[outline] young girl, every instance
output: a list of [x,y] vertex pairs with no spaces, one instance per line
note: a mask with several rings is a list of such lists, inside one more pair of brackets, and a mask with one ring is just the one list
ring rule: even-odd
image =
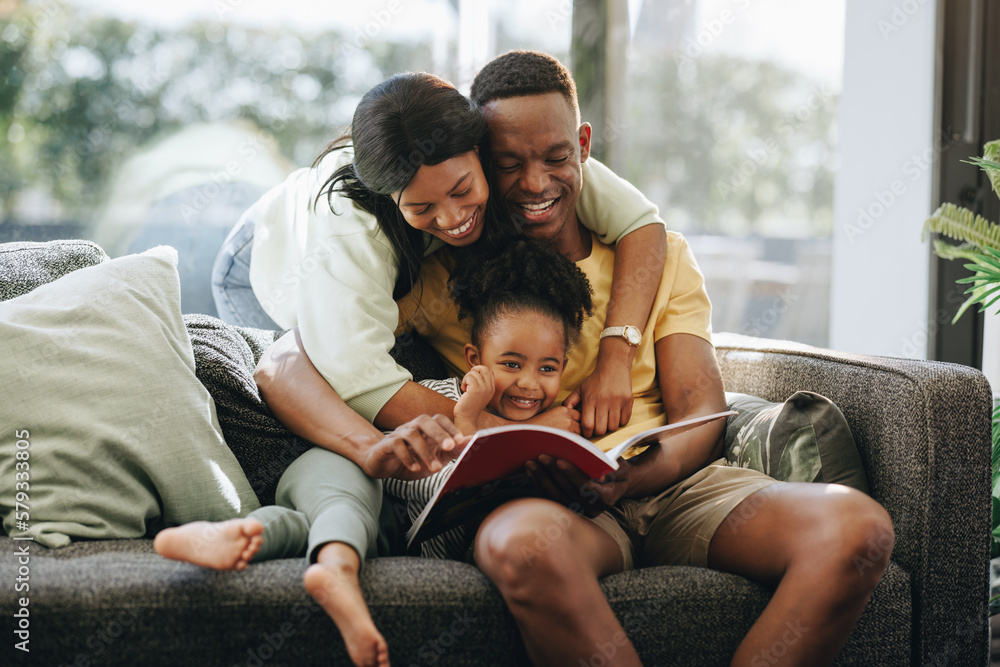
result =
[[[467,252],[452,275],[452,296],[462,316],[472,318],[472,340],[465,349],[470,370],[462,380],[430,381],[427,385],[458,401],[454,420],[463,433],[473,433],[480,412],[486,410],[514,421],[524,421],[553,405],[568,351],[592,307],[590,284],[573,262],[542,242],[518,240],[499,251]],[[272,505],[256,511],[248,518],[215,523],[196,522],[160,531],[154,542],[155,550],[164,557],[222,570],[243,570],[250,562],[299,555],[312,543],[308,516]],[[374,627],[360,591],[356,568],[340,570],[335,579],[321,562],[306,570],[305,586],[334,620],[356,665],[388,665],[388,646]],[[343,484],[324,475],[324,456],[330,453],[316,448],[295,462],[295,486],[282,481],[277,494],[280,503],[294,504],[296,491],[307,483],[314,503],[346,506],[356,512],[362,503],[345,495]],[[419,514],[442,480],[443,471],[414,483],[393,479],[384,481],[390,494],[406,503],[411,518]],[[463,526],[426,541],[421,550],[428,557],[464,559],[470,544]],[[348,519],[346,511],[338,516],[342,522]],[[369,493],[366,502],[378,504]]]
[[[517,240],[501,250],[467,251],[461,253],[450,280],[450,296],[457,305],[460,319],[471,319],[471,342],[465,345],[465,359],[471,370],[462,378],[422,383],[456,401],[454,422],[463,433],[473,434],[483,409],[511,421],[525,421],[552,406],[558,393],[569,347],[574,343],[584,319],[592,311],[591,286],[581,270],[562,254],[541,241]],[[442,472],[418,481],[385,480],[385,491],[396,500],[404,503],[410,520],[414,520],[433,496],[452,464],[448,464]],[[470,542],[464,525],[430,539],[421,545],[422,556],[465,560]]]

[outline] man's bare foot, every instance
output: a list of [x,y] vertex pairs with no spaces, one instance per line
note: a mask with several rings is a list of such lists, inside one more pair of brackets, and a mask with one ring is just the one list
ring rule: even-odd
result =
[[361,591],[357,576],[357,567],[347,563],[328,562],[312,564],[304,574],[304,583],[307,590],[333,620],[341,634],[352,662],[358,667],[389,667],[388,648],[387,643],[375,626]]
[[262,545],[264,525],[256,519],[243,518],[218,522],[198,521],[163,530],[154,538],[154,548],[161,556],[219,570],[244,570]]

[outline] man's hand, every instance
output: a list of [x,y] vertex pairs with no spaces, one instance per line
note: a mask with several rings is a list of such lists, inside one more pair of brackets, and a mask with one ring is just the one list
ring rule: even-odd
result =
[[363,468],[364,472],[374,478],[396,477],[402,479],[420,479],[441,470],[445,463],[457,457],[472,438],[465,435],[444,415],[422,415],[405,423],[387,435],[378,443],[369,449]]
[[470,435],[480,428],[479,421],[481,415],[493,397],[495,386],[494,373],[484,365],[476,365],[463,378],[461,385],[463,393],[454,408],[455,424],[465,434]]
[[625,459],[619,459],[619,469],[610,473],[600,480],[593,480],[569,462],[543,455],[539,457],[538,462],[530,461],[525,464],[527,473],[539,494],[589,517],[597,516],[606,510],[628,493],[630,466]]
[[581,433],[586,439],[615,431],[630,421],[633,399],[630,365],[617,360],[605,363],[600,358],[594,371],[563,402],[564,406],[573,409],[579,409]]

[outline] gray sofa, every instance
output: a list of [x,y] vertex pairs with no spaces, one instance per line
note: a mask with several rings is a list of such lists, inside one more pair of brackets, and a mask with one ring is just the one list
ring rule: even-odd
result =
[[[801,388],[827,395],[841,408],[853,430],[874,497],[892,514],[897,541],[888,570],[836,664],[841,665],[988,665],[989,631],[987,614],[990,508],[990,388],[981,373],[963,366],[834,352],[791,343],[720,334],[716,345],[727,389],[780,401]],[[78,542],[61,549],[32,548],[30,564],[30,654],[12,649],[16,639],[8,629],[2,651],[17,664],[62,665],[350,665],[335,627],[302,588],[302,558],[255,564],[243,572],[217,572],[163,559],[154,553],[151,539]],[[370,560],[361,581],[376,624],[387,637],[393,665],[524,665],[527,661],[515,625],[495,588],[471,565],[399,556]],[[697,568],[656,567],[610,576],[601,585],[646,665],[724,665],[769,598],[770,591],[739,577]],[[206,316],[187,318],[199,365],[199,376],[212,392],[228,443],[231,429],[244,428],[260,446],[285,440],[284,456],[303,444],[276,427],[263,405],[247,406],[249,368],[276,333],[232,328]],[[8,248],[0,270],[1,298],[7,298],[72,269],[107,258],[97,249],[72,243],[50,246],[46,260],[23,275],[9,267],[19,248]],[[0,536],[0,614],[10,620],[17,607],[17,542]],[[249,480],[264,498],[281,468],[267,469],[258,447],[236,452],[243,466],[260,468]],[[402,356],[421,358],[416,345],[403,345]],[[607,664],[596,647],[593,665]]]

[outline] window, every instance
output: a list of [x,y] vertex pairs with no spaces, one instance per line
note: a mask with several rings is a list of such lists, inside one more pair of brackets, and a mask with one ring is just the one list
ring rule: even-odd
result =
[[751,2],[747,0],[669,0],[661,2],[632,2],[632,36],[627,65],[628,104],[622,131],[627,145],[626,176],[659,206],[669,228],[684,232],[704,272],[713,303],[713,329],[826,345],[828,336],[831,235],[833,226],[833,187],[837,150],[836,117],[843,57],[844,3]]
[[571,3],[552,1],[479,2],[442,0],[360,0],[351,3],[247,0],[174,0],[166,4],[123,0],[55,0],[30,2],[0,3],[0,137],[0,241],[86,238],[98,241],[111,256],[140,251],[161,242],[175,246],[179,252],[184,312],[216,313],[209,291],[211,263],[226,234],[246,207],[294,168],[311,164],[325,144],[347,127],[362,93],[394,72],[428,70],[466,88],[476,70],[500,49],[531,46],[565,57],[569,50]]

